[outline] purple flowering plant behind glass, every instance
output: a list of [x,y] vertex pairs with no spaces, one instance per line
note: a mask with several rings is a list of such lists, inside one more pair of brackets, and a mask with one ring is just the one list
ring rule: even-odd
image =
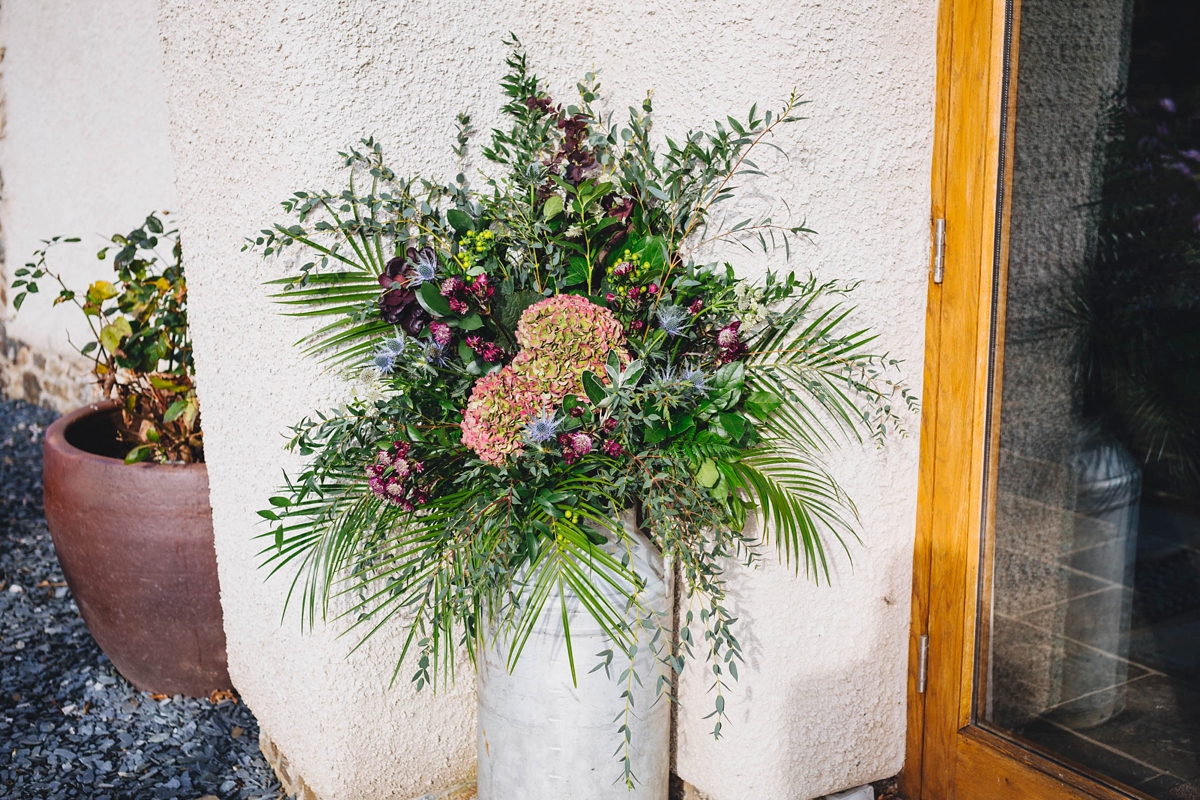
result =
[[[636,589],[615,601],[599,587],[638,586],[644,582],[603,545],[626,535],[619,516],[631,508],[650,544],[678,566],[684,592],[706,612],[680,620],[682,634],[659,636],[660,691],[673,693],[672,675],[696,656],[712,677],[714,735],[725,722],[725,696],[743,654],[726,604],[725,568],[734,559],[754,561],[769,545],[815,581],[829,580],[829,543],[853,540],[856,511],[820,458],[839,441],[883,440],[916,404],[898,377],[897,362],[872,350],[873,334],[850,323],[849,284],[771,269],[751,284],[716,254],[759,249],[772,266],[789,259],[811,230],[765,216],[733,217],[735,186],[753,180],[759,193],[771,186],[765,169],[781,128],[797,124],[798,97],[670,140],[653,135],[650,95],[620,120],[599,114],[597,76],[586,75],[573,99],[559,100],[531,70],[516,39],[502,81],[508,127],[494,130],[480,150],[482,179],[465,167],[474,129],[461,113],[453,152],[463,161],[453,181],[401,174],[387,162],[382,143],[371,137],[339,154],[348,178],[345,189],[297,191],[282,204],[290,219],[265,229],[246,244],[266,256],[302,252],[294,272],[276,282],[276,299],[291,311],[323,319],[304,343],[308,352],[374,386],[370,395],[296,424],[290,446],[308,460],[267,508],[266,567],[299,563],[303,619],[313,621],[333,594],[362,598],[344,617],[367,636],[381,621],[409,628],[404,651],[419,650],[418,687],[452,674],[456,647],[465,636],[473,658],[496,619],[513,619],[499,635],[517,637],[543,612],[546,596],[530,587],[567,579],[618,650],[630,655],[650,618],[637,614]],[[632,783],[627,740],[617,755]]]

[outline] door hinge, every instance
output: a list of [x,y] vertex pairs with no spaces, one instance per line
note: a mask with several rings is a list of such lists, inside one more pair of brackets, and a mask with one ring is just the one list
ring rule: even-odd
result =
[[924,693],[927,685],[929,638],[928,634],[923,634],[919,637],[918,658],[918,662],[917,689],[918,693]]
[[935,230],[935,252],[933,278],[935,284],[941,284],[944,278],[945,258],[946,228],[946,221],[944,218],[936,219]]

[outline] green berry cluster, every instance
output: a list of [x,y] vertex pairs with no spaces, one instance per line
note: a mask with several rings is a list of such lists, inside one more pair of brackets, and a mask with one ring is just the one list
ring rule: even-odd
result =
[[468,230],[462,236],[455,258],[464,271],[468,270],[479,260],[483,259],[490,251],[494,244],[492,230],[486,230],[479,232]]
[[622,296],[627,295],[631,287],[638,286],[650,275],[650,265],[643,261],[641,254],[625,250],[622,254],[619,262],[606,268],[606,273],[609,283],[613,288],[614,293]]

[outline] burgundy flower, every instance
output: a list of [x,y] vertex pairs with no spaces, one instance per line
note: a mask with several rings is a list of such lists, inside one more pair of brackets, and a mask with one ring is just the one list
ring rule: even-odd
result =
[[[415,273],[414,263],[396,256],[386,264],[385,271],[377,278],[383,291],[378,301],[381,316],[386,323],[393,325],[399,325],[407,334],[416,336],[431,318],[416,300],[416,291],[408,287]],[[409,252],[415,258],[417,254],[414,248],[409,248]]]
[[530,96],[525,99],[526,106],[531,110],[538,109],[544,114],[551,114],[554,110],[552,99],[548,96],[542,96],[538,97]]
[[747,346],[740,340],[739,329],[741,324],[740,320],[735,320],[720,330],[717,336],[717,342],[721,350],[721,363],[729,363],[743,356],[747,351]]
[[476,277],[471,283],[469,288],[471,293],[482,306],[494,295],[495,289],[490,283],[486,274],[483,274]]
[[563,131],[564,137],[560,150],[555,155],[554,160],[555,164],[565,161],[567,165],[563,175],[570,182],[576,185],[583,181],[587,174],[597,163],[594,153],[585,146],[588,133],[588,117],[582,114],[578,114],[571,117],[560,118],[557,123],[558,128]]
[[465,301],[467,288],[461,277],[453,276],[443,281],[440,288],[440,294],[446,298],[452,311],[458,314],[466,314],[469,310]]
[[613,273],[614,277],[623,277],[631,273],[633,269],[632,262],[625,261],[617,264],[613,269]]
[[492,342],[484,341],[479,335],[466,337],[465,343],[477,354],[485,361],[491,363],[496,363],[502,360],[504,356],[504,350]]
[[694,316],[700,314],[703,309],[703,302],[701,298],[696,298],[688,308],[689,313]]
[[458,314],[467,314],[471,303],[481,308],[485,306],[495,291],[486,274],[475,277],[462,278],[457,276],[449,277],[441,283],[440,292],[446,299],[451,310]]
[[606,209],[607,216],[615,218],[624,223],[628,218],[632,212],[634,207],[634,200],[630,197],[626,197],[614,202],[609,199],[615,196],[611,195],[601,203],[609,202],[610,204]]
[[640,332],[645,326],[645,322],[641,320],[633,320],[631,324],[631,328],[636,332]]
[[646,289],[647,293],[652,295],[657,294],[659,288],[657,284],[651,283]]
[[602,426],[602,430],[606,433],[611,433],[617,426],[617,420],[611,417],[605,421]]
[[739,336],[740,320],[735,320],[719,331],[717,339],[718,345],[723,349],[727,349],[736,345],[739,341]]
[[583,456],[592,451],[593,445],[592,437],[584,433],[563,433],[558,438],[564,460],[569,464],[573,464]]
[[615,302],[617,298],[616,295],[610,292],[605,295],[606,302],[611,303]]
[[617,458],[624,455],[624,449],[620,443],[615,440],[609,440],[602,446],[602,452],[607,456]]
[[632,300],[637,301],[641,291],[639,287],[635,286],[629,289],[628,293],[628,297]]
[[407,442],[395,441],[390,451],[380,451],[373,463],[367,465],[368,487],[372,493],[386,501],[409,511],[415,510],[416,506],[427,502],[427,495],[424,489],[416,486],[414,476],[423,471],[423,463],[407,458],[411,447]]

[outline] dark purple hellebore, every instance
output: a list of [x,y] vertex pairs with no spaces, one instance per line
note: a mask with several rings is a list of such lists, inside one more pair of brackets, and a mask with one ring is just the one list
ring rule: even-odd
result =
[[416,249],[411,247],[407,251],[406,258],[396,257],[387,262],[385,270],[378,279],[383,292],[378,301],[382,319],[389,324],[400,326],[409,336],[417,336],[432,318],[417,301],[415,288],[411,288],[418,256]]

